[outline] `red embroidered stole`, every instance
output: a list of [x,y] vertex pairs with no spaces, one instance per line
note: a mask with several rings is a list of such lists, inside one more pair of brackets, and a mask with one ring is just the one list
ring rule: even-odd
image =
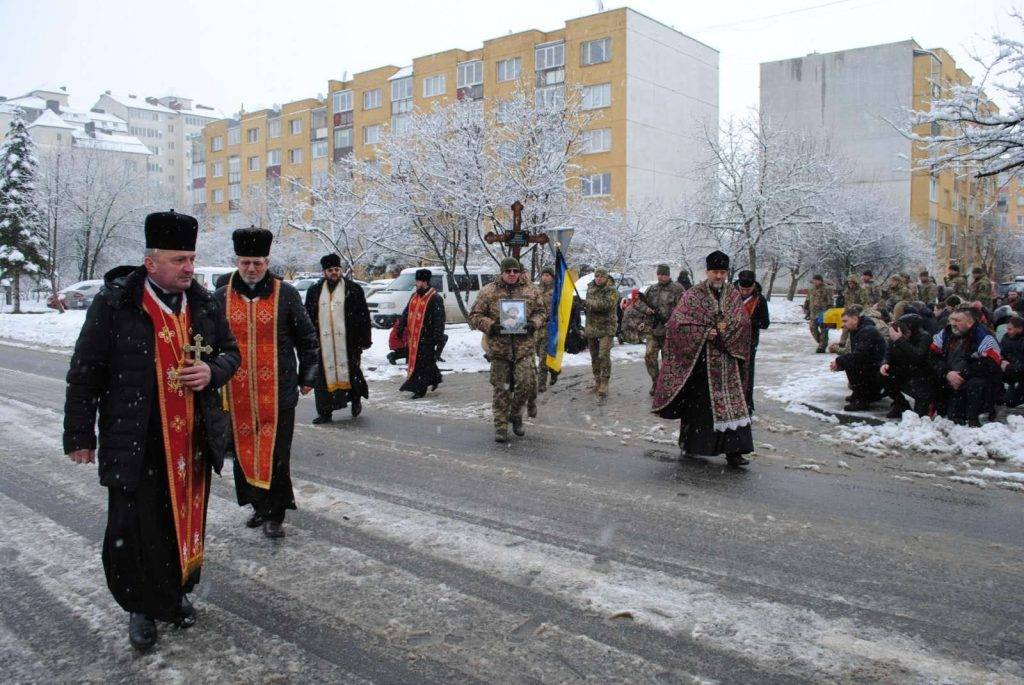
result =
[[226,291],[227,319],[238,344],[241,355],[241,364],[228,385],[228,402],[232,425],[237,466],[241,467],[248,484],[264,489],[270,489],[278,414],[277,321],[280,281],[272,277],[273,289],[271,296],[250,301],[235,291],[230,280]]
[[415,291],[409,302],[406,326],[406,339],[408,347],[408,360],[407,377],[411,377],[414,373],[420,336],[425,319],[427,307],[435,293],[435,289],[431,288],[421,297]]
[[184,386],[177,376],[186,358],[184,347],[189,341],[191,325],[187,302],[183,297],[180,315],[175,315],[156,297],[147,281],[143,296],[143,308],[153,322],[155,335],[155,363],[156,383],[171,504],[175,527],[181,571],[182,584],[202,565],[205,528],[206,467],[202,457],[195,448],[195,399],[193,391]]
[[748,315],[752,316],[757,306],[758,302],[758,295],[752,293],[751,297],[744,301],[743,305],[748,314]]

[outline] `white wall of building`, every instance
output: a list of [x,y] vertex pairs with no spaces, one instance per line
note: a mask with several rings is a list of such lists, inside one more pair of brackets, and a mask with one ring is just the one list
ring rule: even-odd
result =
[[627,209],[648,199],[660,200],[668,206],[674,206],[681,197],[696,192],[696,171],[707,158],[703,134],[705,126],[717,131],[719,114],[718,51],[630,9],[627,14],[626,109],[627,163]]
[[914,41],[907,41],[760,64],[760,110],[773,127],[807,132],[829,142],[831,147],[851,172],[851,184],[868,190],[881,192],[909,216],[911,193],[909,165],[912,145],[887,121],[900,122],[912,104]]

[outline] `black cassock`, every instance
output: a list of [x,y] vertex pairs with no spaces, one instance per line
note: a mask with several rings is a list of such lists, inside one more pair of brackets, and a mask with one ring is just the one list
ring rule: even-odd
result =
[[[368,398],[368,385],[361,369],[361,352],[372,345],[370,317],[364,294],[361,287],[350,279],[342,279],[345,283],[345,299],[344,306],[348,368],[351,390],[328,391],[321,357],[317,383],[314,387],[317,414],[324,415],[345,408],[353,399]],[[322,278],[308,289],[305,298],[305,308],[315,328],[319,331],[319,299],[325,283],[332,291],[338,284],[331,284]]]
[[[445,340],[445,311],[443,298],[436,292],[428,304],[420,334],[419,341],[407,341],[409,346],[417,344],[416,364],[412,374],[400,387],[400,391],[407,391],[417,394],[424,393],[432,387],[434,388],[442,382],[442,377],[437,365],[437,350]],[[409,304],[395,325],[399,327],[399,336],[405,336],[408,317]]]

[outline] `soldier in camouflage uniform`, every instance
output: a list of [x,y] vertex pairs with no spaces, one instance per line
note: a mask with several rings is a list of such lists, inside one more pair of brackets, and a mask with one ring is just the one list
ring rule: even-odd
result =
[[891,306],[902,301],[906,301],[910,299],[911,295],[909,288],[905,285],[903,277],[898,274],[893,274],[888,281],[888,287],[884,294],[886,302]]
[[[536,378],[534,333],[541,328],[544,317],[544,309],[538,289],[530,283],[523,284],[519,281],[522,268],[518,260],[508,257],[501,261],[501,276],[481,289],[469,316],[469,323],[472,328],[482,331],[488,338],[488,355],[491,363],[490,380],[493,390],[492,408],[496,442],[507,442],[509,422],[516,436],[525,436],[522,413],[523,407],[534,392]],[[518,335],[501,333],[501,300],[520,300],[526,303],[526,334]]]
[[983,307],[990,312],[993,310],[992,284],[981,267],[975,267],[972,271],[973,277],[969,289],[969,295],[968,300],[971,302],[980,301]]
[[850,275],[843,292],[844,306],[861,305],[865,305],[866,294],[855,275]]
[[588,340],[594,378],[594,392],[602,399],[607,396],[611,368],[610,353],[617,326],[617,315],[619,296],[613,281],[605,268],[595,269],[595,277],[588,290],[584,308],[586,315],[585,335]]
[[809,319],[809,327],[812,335],[817,344],[816,353],[825,353],[827,349],[829,336],[828,329],[823,323],[819,323],[818,318],[834,305],[834,292],[831,286],[827,285],[821,275],[814,275],[811,280],[812,285],[808,290],[804,307]]
[[874,306],[882,299],[881,290],[879,286],[875,284],[872,270],[869,269],[862,272],[862,296],[867,304]]
[[919,281],[916,287],[916,291],[915,295],[916,299],[929,305],[933,304],[938,301],[939,287],[930,276],[927,270],[922,270],[919,275]]
[[550,319],[551,309],[551,300],[554,287],[555,273],[551,267],[545,267],[541,273],[539,282],[536,286],[540,293],[541,300],[544,305],[543,318],[543,324],[535,334],[535,345],[537,360],[537,392],[542,393],[546,391],[550,371],[552,384],[558,377],[548,369],[546,360],[547,356],[548,333],[547,328]]
[[646,368],[653,382],[649,394],[653,395],[659,371],[659,354],[663,355],[667,323],[681,296],[685,291],[682,285],[671,279],[669,266],[665,264],[658,264],[656,271],[658,282],[650,286],[636,306],[641,306],[646,310],[651,332],[647,338],[645,360]]
[[944,281],[946,289],[945,295],[947,298],[952,295],[955,295],[963,301],[969,299],[969,291],[967,279],[961,275],[959,264],[951,263],[948,268],[946,277]]

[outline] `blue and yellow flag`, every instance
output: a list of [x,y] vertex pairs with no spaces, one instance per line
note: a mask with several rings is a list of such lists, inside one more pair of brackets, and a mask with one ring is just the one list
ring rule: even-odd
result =
[[550,305],[551,311],[548,326],[548,335],[546,364],[548,368],[557,373],[561,372],[562,361],[572,308],[576,278],[574,273],[568,269],[562,251],[556,249],[555,278]]

